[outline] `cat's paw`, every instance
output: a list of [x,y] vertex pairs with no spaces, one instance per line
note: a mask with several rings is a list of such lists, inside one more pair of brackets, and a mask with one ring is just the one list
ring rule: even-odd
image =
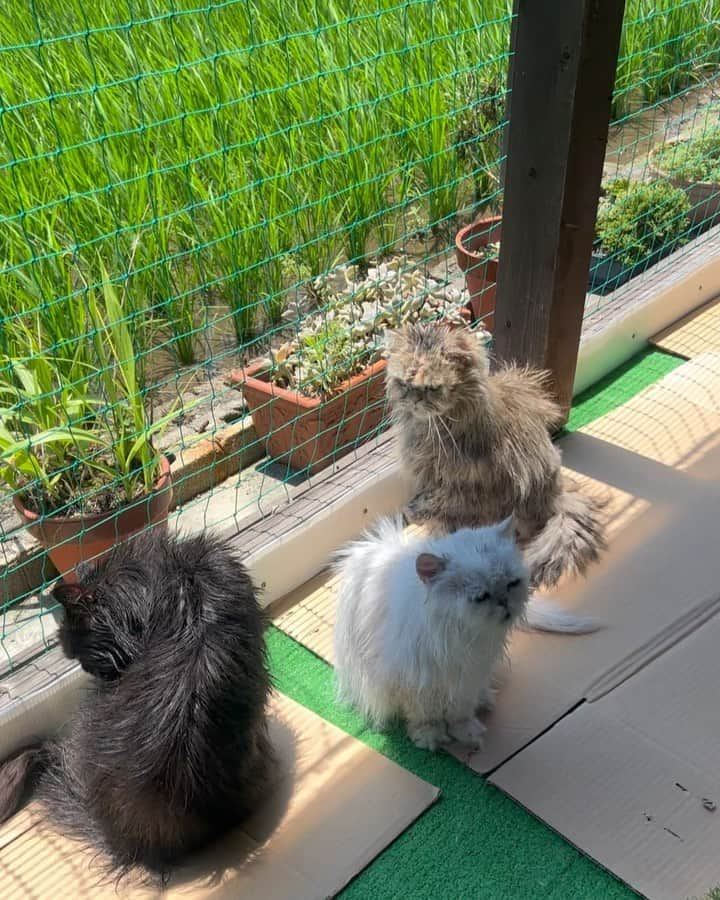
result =
[[497,696],[497,690],[489,687],[482,691],[479,697],[477,705],[477,709],[481,711],[491,712],[495,709]]
[[408,736],[418,748],[434,751],[444,744],[449,743],[451,739],[444,723],[440,722],[424,722],[422,723],[409,723],[407,729]]
[[487,729],[485,725],[476,718],[473,718],[450,723],[448,731],[452,738],[467,747],[473,750],[478,750],[482,749],[484,736]]

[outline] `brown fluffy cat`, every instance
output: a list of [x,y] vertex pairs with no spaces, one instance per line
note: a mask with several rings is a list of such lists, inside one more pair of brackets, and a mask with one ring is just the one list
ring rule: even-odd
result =
[[494,524],[513,514],[534,585],[553,586],[565,572],[581,574],[605,546],[598,504],[578,491],[561,473],[561,454],[551,441],[550,432],[562,422],[560,410],[544,390],[545,373],[510,365],[488,375],[488,355],[470,332],[431,324],[406,326],[390,337],[387,388],[404,464],[414,481],[414,494],[406,513],[411,522],[424,522],[437,532]]

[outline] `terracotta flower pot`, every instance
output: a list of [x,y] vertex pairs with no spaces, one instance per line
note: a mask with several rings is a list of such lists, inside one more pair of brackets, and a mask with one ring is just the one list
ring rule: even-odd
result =
[[485,328],[492,333],[494,326],[494,315],[496,296],[496,286],[498,270],[498,259],[488,258],[483,251],[489,243],[500,242],[502,217],[497,216],[479,220],[461,229],[456,236],[456,257],[459,266],[465,274],[467,290],[470,296],[470,303],[473,320],[481,319]]
[[386,410],[384,376],[387,362],[381,359],[341,385],[337,394],[324,401],[273,385],[270,381],[266,360],[250,364],[245,370],[231,374],[231,380],[242,387],[258,437],[265,441],[268,456],[294,470],[315,473],[361,444],[377,432]]
[[172,481],[169,461],[164,456],[160,459],[161,473],[151,494],[123,507],[115,514],[104,513],[84,516],[43,516],[26,509],[18,496],[13,497],[14,506],[33,536],[47,551],[49,557],[66,583],[75,583],[76,579],[74,569],[80,562],[92,560],[106,553],[117,543],[152,524],[165,528],[172,497]]

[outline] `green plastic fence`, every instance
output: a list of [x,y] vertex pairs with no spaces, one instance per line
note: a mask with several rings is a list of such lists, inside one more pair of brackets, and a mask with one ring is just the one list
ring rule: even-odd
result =
[[[350,395],[337,387],[378,360],[381,330],[409,316],[455,315],[468,298],[452,251],[459,226],[501,210],[500,166],[512,3],[417,0],[315,0],[311,3],[232,0],[195,6],[190,0],[6,0],[0,34],[0,467],[4,499],[0,506],[0,598],[2,617],[0,666],[11,667],[52,640],[52,623],[40,596],[56,572],[22,523],[14,499],[50,529],[59,516],[94,515],[119,532],[118,508],[132,502],[146,510],[159,474],[158,451],[174,453],[176,508],[170,521],[189,528],[238,521],[281,504],[304,476],[383,430],[381,374]],[[716,2],[628,2],[615,97],[619,157],[648,166],[647,148],[632,124],[673,96],[688,104],[717,77],[720,37]],[[314,408],[283,413],[278,403],[244,393],[257,421],[253,432],[233,371],[244,381],[249,360],[268,359],[276,386],[299,391]],[[272,434],[290,436],[297,451],[291,459],[266,460],[262,419]],[[328,443],[321,446],[306,423],[310,418]],[[611,219],[609,233],[628,224]]]
[[593,296],[586,305],[586,315],[611,303],[622,303],[636,284],[635,279],[652,269],[657,273],[677,262],[676,252],[686,253],[709,238],[713,226],[720,222],[720,77],[718,49],[720,38],[720,6],[712,2],[669,2],[649,4],[627,5],[615,90],[615,119],[610,130],[599,213],[596,228],[598,238],[588,285]]

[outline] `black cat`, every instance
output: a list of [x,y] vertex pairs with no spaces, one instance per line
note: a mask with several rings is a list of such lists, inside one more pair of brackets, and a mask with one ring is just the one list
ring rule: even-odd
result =
[[151,531],[117,547],[95,567],[80,566],[77,585],[58,585],[53,594],[66,612],[59,636],[64,651],[94,677],[93,687],[74,714],[67,738],[23,751],[0,767],[0,822],[14,812],[28,783],[37,781],[38,793],[49,819],[59,830],[105,853],[109,870],[123,874],[137,865],[164,874],[172,863],[240,822],[258,805],[266,790],[274,764],[266,726],[266,706],[271,688],[264,637],[265,619],[248,572],[228,546],[216,538],[201,536],[175,540]]

